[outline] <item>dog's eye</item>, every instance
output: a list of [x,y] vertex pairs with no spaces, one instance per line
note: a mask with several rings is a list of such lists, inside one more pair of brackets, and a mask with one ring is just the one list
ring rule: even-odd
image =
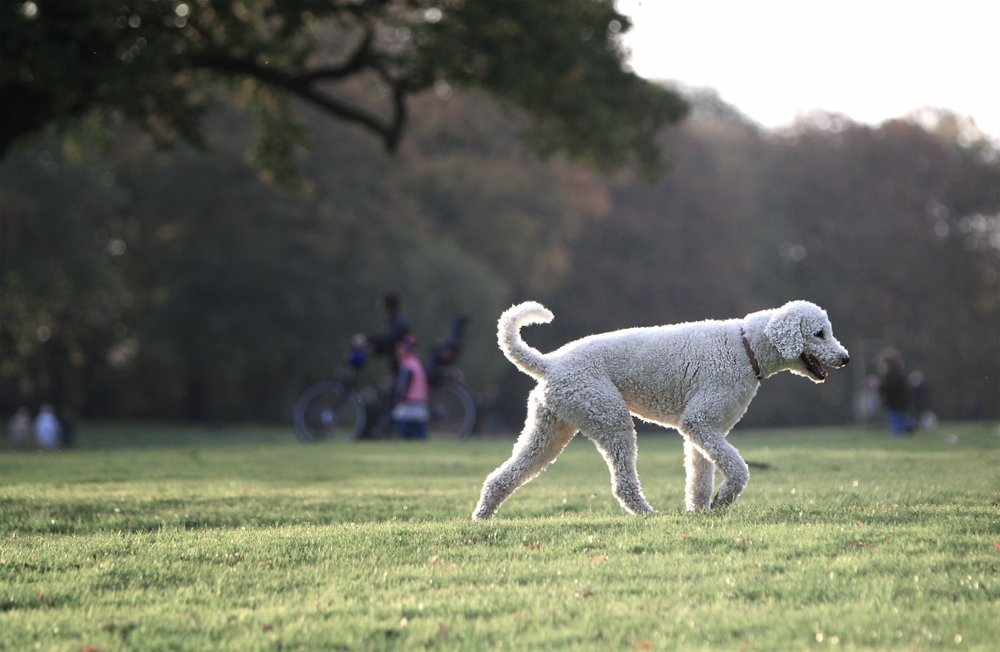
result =
[[825,338],[825,334],[824,330],[821,329],[814,334],[814,336],[820,339],[824,339]]

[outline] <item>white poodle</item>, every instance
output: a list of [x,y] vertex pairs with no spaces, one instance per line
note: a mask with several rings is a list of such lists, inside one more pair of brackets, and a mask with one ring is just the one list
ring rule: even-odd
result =
[[[693,511],[733,503],[748,482],[748,468],[736,449],[724,438],[745,412],[762,379],[785,369],[820,383],[828,376],[823,364],[839,368],[849,362],[848,352],[834,337],[826,311],[807,301],[793,301],[778,309],[756,312],[739,319],[628,329],[582,338],[546,355],[523,342],[519,331],[522,325],[551,322],[554,314],[536,302],[526,302],[506,310],[498,322],[499,347],[518,368],[540,381],[529,397],[526,423],[509,459],[486,478],[473,519],[489,519],[516,489],[539,474],[559,454],[579,430],[594,441],[610,468],[614,496],[631,513],[654,512],[642,493],[636,469],[636,436],[632,416],[679,430],[684,437],[687,511]],[[713,501],[712,492],[716,466],[724,478]]]

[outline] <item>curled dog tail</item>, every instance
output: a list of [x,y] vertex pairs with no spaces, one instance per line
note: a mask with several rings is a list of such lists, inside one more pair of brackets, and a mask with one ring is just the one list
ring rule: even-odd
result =
[[527,324],[548,323],[554,318],[553,313],[537,302],[525,302],[510,308],[501,315],[498,325],[498,341],[500,348],[508,359],[521,370],[531,376],[541,379],[546,369],[544,356],[537,350],[527,345],[520,336],[520,328]]

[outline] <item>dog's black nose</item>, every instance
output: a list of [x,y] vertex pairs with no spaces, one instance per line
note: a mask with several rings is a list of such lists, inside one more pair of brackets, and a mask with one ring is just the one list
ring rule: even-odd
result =
[[844,355],[843,357],[841,366],[845,366],[850,362],[850,358],[849,355]]

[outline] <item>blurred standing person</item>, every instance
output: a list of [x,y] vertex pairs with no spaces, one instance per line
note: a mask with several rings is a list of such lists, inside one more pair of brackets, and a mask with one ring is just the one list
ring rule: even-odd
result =
[[364,341],[373,353],[389,357],[394,377],[399,371],[399,366],[395,354],[396,345],[413,332],[408,320],[401,310],[401,300],[398,293],[388,289],[379,297],[379,306],[385,325],[385,329],[379,333],[365,336],[356,336],[352,339],[356,342]]
[[877,367],[879,372],[879,385],[878,392],[887,416],[890,431],[893,436],[899,436],[914,432],[914,423],[907,414],[910,404],[910,390],[904,370],[902,358],[897,351],[891,349],[882,352],[879,356]]
[[429,419],[428,399],[429,395],[427,373],[417,355],[416,338],[410,333],[395,345],[395,355],[399,369],[393,389],[393,420],[397,423],[405,438],[410,439],[425,439],[427,435],[427,423]]
[[59,422],[61,434],[61,446],[65,448],[70,448],[75,446],[75,442],[76,422],[71,408],[66,404],[61,404],[57,417]]
[[57,447],[60,441],[61,431],[60,425],[55,413],[54,407],[48,403],[42,406],[40,411],[34,422],[34,430],[36,439],[39,445],[43,448],[49,449]]
[[18,407],[8,424],[8,434],[10,438],[11,445],[15,448],[24,448],[31,445],[31,418],[29,409],[24,406]]

